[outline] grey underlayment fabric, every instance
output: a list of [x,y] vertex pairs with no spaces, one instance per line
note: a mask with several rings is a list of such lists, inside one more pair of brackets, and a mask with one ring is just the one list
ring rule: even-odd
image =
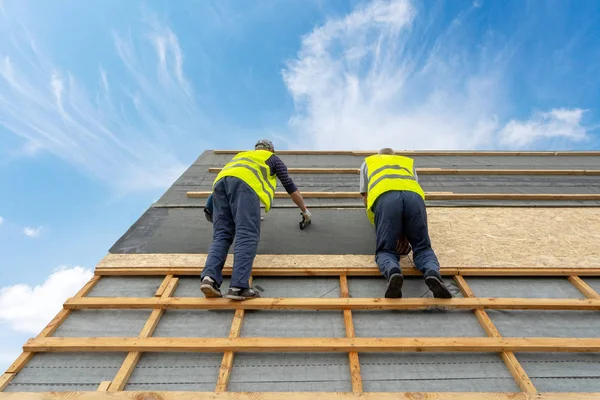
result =
[[234,310],[166,310],[160,320],[153,336],[160,337],[228,337],[233,319]]
[[134,337],[138,336],[151,314],[151,310],[117,310],[103,309],[101,310],[73,310],[67,318],[58,328],[52,336],[57,337]]
[[532,381],[537,390],[541,392],[600,392],[600,354],[596,353],[516,353],[517,358]]
[[570,283],[566,277],[465,277],[467,283],[477,297],[505,297],[528,298],[584,298],[581,292],[574,286]]
[[511,337],[570,337],[593,338],[600,338],[600,319],[597,311],[571,311],[549,310],[488,310],[488,314],[499,331],[502,336]]
[[96,284],[86,297],[153,297],[164,279],[162,276],[103,276]]
[[125,358],[126,353],[37,353],[15,377],[4,391],[9,392],[38,392],[61,391],[95,391],[102,381],[112,381],[116,375]]
[[[302,232],[297,225],[301,218],[298,212],[286,209],[273,209],[267,215],[261,225],[261,238],[258,249],[258,254],[374,254],[375,246],[374,228],[369,222],[363,209],[350,210],[328,209],[312,209],[314,223]],[[212,225],[205,219],[202,209],[150,208],[111,249],[110,253],[207,253],[212,240]]]
[[338,276],[330,277],[278,277],[254,276],[253,286],[261,292],[261,297],[299,297],[334,298],[340,297],[340,280]]
[[372,353],[360,353],[359,358],[364,391],[369,392],[516,392],[520,390],[503,362],[497,354],[443,353],[398,353],[394,354]]
[[235,355],[228,390],[238,392],[285,392],[289,391],[306,392],[348,392],[352,391],[348,361],[348,355],[344,353],[254,353],[239,353]]
[[223,357],[222,353],[150,353],[143,353],[125,388],[128,391],[195,391],[210,392],[214,391],[217,382],[219,370]]
[[342,311],[286,311],[288,310],[275,311],[251,310],[246,312],[242,326],[241,333],[241,337],[286,337],[290,338],[313,337],[345,337],[346,333]]

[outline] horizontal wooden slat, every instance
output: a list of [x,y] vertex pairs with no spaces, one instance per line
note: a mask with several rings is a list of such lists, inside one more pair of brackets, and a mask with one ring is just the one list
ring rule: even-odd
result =
[[[595,170],[553,169],[463,169],[441,168],[417,168],[417,175],[523,175],[527,176],[532,175],[565,176],[596,176],[600,175],[600,169]],[[360,169],[356,168],[288,168],[289,174],[346,174],[359,175]],[[209,173],[218,173],[223,169],[219,167],[209,167]]]
[[499,352],[503,351],[524,352],[600,352],[600,338],[494,338],[490,337],[478,338],[451,337],[425,338],[248,338],[127,338],[109,337],[77,338],[51,337],[30,339],[24,346],[24,351],[41,352],[78,352],[82,351],[101,352],[113,351],[188,352],[223,352],[227,351],[242,352],[387,352],[395,351],[412,352]]
[[[441,150],[396,150],[395,154],[399,155],[416,156],[600,156],[600,151],[463,151]],[[335,151],[329,150],[325,151],[311,150],[279,150],[275,154],[284,155],[344,155],[367,156],[377,154],[379,150],[343,151]],[[233,155],[246,150],[213,150],[214,154]]]
[[[537,194],[515,193],[446,193],[426,192],[426,200],[436,201],[437,200],[512,200],[531,201],[535,200],[544,201],[589,201],[600,200],[600,194]],[[302,192],[304,198],[351,198],[362,199],[360,192]],[[211,192],[205,191],[187,191],[187,198],[206,198],[210,196]],[[275,198],[286,198],[290,196],[285,192],[275,192]]]
[[474,309],[478,308],[497,309],[512,309],[561,310],[600,310],[600,299],[551,299],[529,298],[455,298],[451,299],[419,298],[388,299],[382,298],[261,298],[238,302],[223,298],[213,299],[187,297],[137,298],[95,297],[93,298],[72,298],[67,300],[65,307],[69,309],[200,309],[293,310],[409,310],[428,309],[434,307],[441,307],[455,309]]
[[296,400],[415,400],[550,400],[596,400],[600,398],[600,393],[540,393],[536,394],[524,393],[465,392],[377,392],[354,394],[355,393],[332,392],[228,392],[221,393],[205,392],[140,392],[129,391],[112,393],[100,392],[76,392],[0,393],[0,400],[117,400],[279,400],[283,399]]
[[[445,268],[440,269],[442,275],[483,276],[566,276],[574,275],[600,276],[600,268],[575,268],[571,269],[565,268],[481,268],[475,267],[453,268]],[[257,266],[253,268],[252,275],[257,276],[338,276],[344,274],[350,276],[381,276],[379,270],[375,267],[367,267],[345,268],[338,267],[324,268],[265,268]],[[184,276],[199,276],[204,267],[198,266],[164,267],[156,267],[130,266],[132,267],[106,268],[97,268],[95,273],[105,276],[163,276],[169,274]],[[412,268],[403,268],[402,273],[406,276],[421,276],[420,272]],[[224,268],[223,275],[230,276],[232,272],[231,268]],[[349,258],[355,257],[349,254]]]

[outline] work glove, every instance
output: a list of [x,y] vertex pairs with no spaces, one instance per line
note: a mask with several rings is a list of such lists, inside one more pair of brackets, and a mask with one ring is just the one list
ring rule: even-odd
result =
[[311,224],[311,214],[309,210],[307,209],[306,208],[306,212],[301,212],[302,217],[302,221],[299,224],[301,230],[302,230],[306,227]]
[[212,216],[211,212],[207,209],[205,207],[204,212],[205,216],[208,222],[212,223],[213,222],[212,220]]
[[213,196],[212,194],[208,197],[204,210],[205,216],[208,222],[212,223],[213,222],[212,218],[213,206]]
[[401,235],[397,242],[397,246],[396,249],[397,253],[401,256],[405,256],[409,254],[412,250],[412,248],[406,237],[403,235]]

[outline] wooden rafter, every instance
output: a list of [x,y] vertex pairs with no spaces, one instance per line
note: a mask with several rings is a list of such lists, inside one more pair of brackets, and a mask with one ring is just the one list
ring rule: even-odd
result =
[[188,352],[278,352],[399,352],[499,352],[503,351],[524,352],[600,352],[600,338],[506,338],[480,337],[396,338],[160,338],[156,337],[142,338],[112,337],[77,338],[31,338],[24,346],[25,351],[42,352],[78,352],[82,351],[99,352],[117,351]]
[[593,299],[600,299],[600,294],[599,294],[583,280],[577,276],[570,276],[568,279],[570,283],[572,283],[578,290],[582,292],[586,298]]
[[[348,352],[349,358],[349,362],[352,390],[355,393],[359,393],[363,392],[363,386],[358,352],[354,351]],[[343,314],[346,333],[346,338],[355,338],[355,331],[351,309],[344,309]],[[340,278],[340,294],[342,298],[349,298],[349,289],[347,277],[343,274]]]
[[[535,387],[513,352],[503,351],[499,354],[522,391],[529,393],[536,393],[537,391]],[[473,312],[487,335],[490,337],[500,338],[501,334],[500,333],[485,310],[481,308],[477,308]],[[455,276],[455,281],[464,296],[468,298],[472,298],[476,297],[472,290],[462,276]]]
[[[485,169],[477,169],[437,168],[417,168],[417,175],[524,175],[529,176],[533,175],[556,176],[596,176],[600,175],[600,169],[585,170],[579,169]],[[289,174],[342,174],[359,175],[360,169],[356,168],[288,168]],[[223,169],[219,167],[211,167],[207,170],[211,173],[218,173]]]
[[215,299],[209,299],[197,297],[173,298],[164,297],[160,298],[112,298],[95,297],[93,298],[75,298],[67,300],[65,307],[72,309],[212,309],[294,310],[420,310],[438,307],[452,309],[474,309],[478,308],[497,309],[517,309],[524,310],[528,309],[545,310],[600,310],[600,299],[550,299],[528,298],[455,298],[451,299],[417,298],[390,299],[380,298],[261,298],[238,302],[223,298]]
[[[600,200],[600,194],[566,194],[562,193],[558,194],[540,193],[542,194],[516,193],[461,193],[439,192],[425,192],[425,200],[509,200],[532,201],[593,201]],[[303,198],[352,199],[362,199],[360,192],[302,192]],[[188,191],[186,194],[188,198],[208,198],[212,192],[206,191]],[[274,198],[287,198],[290,196],[285,192],[276,192]]]

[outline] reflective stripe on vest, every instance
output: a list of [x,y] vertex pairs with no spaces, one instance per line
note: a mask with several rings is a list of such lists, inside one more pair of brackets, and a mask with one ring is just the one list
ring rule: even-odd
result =
[[389,191],[411,191],[417,193],[424,199],[425,195],[422,189],[416,180],[413,171],[414,161],[407,157],[392,155],[374,155],[366,159],[368,175],[368,193],[367,214],[371,222],[374,223],[374,217],[373,206],[379,196]]
[[226,165],[222,169],[213,183],[215,184],[224,177],[229,176],[237,177],[249,185],[256,193],[261,201],[265,206],[267,213],[270,209],[274,198],[276,185],[276,177],[270,175],[270,169],[266,162],[274,153],[263,150],[256,150],[239,153]]

